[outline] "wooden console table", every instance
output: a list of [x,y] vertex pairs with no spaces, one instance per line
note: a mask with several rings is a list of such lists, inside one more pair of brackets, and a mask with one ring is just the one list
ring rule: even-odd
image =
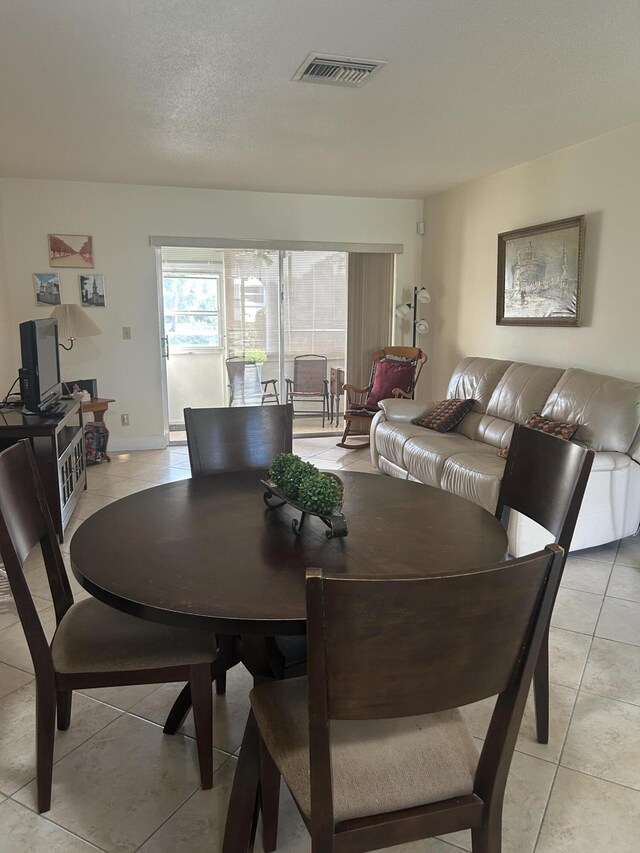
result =
[[31,415],[25,415],[18,409],[0,411],[0,449],[4,449],[22,439],[29,439],[34,452],[52,516],[54,527],[62,543],[64,531],[82,491],[86,486],[85,454],[82,411],[78,401],[61,401],[60,406],[64,413],[61,418]]

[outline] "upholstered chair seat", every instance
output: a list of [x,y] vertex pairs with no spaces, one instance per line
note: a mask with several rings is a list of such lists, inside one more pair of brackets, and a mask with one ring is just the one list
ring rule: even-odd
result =
[[[331,720],[331,752],[333,780],[334,817],[336,822],[414,807],[451,798],[467,796],[473,792],[478,751],[458,709],[425,715],[382,720]],[[306,677],[259,685],[251,693],[251,705],[264,741],[274,761],[302,811],[309,818],[311,813],[308,698]]]
[[125,671],[210,663],[216,659],[216,636],[205,632],[198,632],[151,622],[116,610],[90,597],[73,604],[64,616],[55,634],[52,644],[52,654],[56,671],[62,673],[99,672],[107,670]]

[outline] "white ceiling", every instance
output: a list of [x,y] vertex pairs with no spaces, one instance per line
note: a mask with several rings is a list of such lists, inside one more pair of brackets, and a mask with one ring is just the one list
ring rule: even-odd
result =
[[[558,150],[640,119],[640,0],[235,0],[0,0],[0,175],[198,187],[415,198]],[[311,51],[385,60],[389,63],[361,89],[290,82],[300,63]]]

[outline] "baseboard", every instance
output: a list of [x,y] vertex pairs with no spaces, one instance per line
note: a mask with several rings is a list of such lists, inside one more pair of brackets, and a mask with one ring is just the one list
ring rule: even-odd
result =
[[164,435],[155,435],[131,437],[117,436],[111,435],[109,440],[108,449],[111,452],[164,449],[168,446]]

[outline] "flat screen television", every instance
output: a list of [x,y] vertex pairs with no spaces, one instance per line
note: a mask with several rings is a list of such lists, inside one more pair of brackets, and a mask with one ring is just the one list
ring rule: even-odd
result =
[[62,394],[60,374],[57,321],[51,318],[26,321],[20,324],[20,334],[22,365],[20,376],[21,392],[25,411],[40,414],[46,413],[56,407]]

